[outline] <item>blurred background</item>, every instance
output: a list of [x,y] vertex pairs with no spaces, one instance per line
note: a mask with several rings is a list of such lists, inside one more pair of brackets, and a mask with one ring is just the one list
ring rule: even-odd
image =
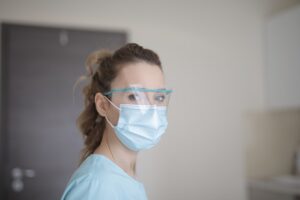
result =
[[169,107],[169,128],[158,146],[139,155],[137,168],[139,179],[143,182],[149,199],[262,200],[300,199],[300,15],[300,0],[218,0],[178,1],[154,1],[50,0],[0,0],[1,44],[1,118],[0,151],[1,155],[0,198],[13,200],[26,199],[59,199],[71,175],[77,166],[82,145],[82,139],[75,125],[75,121],[83,107],[81,91],[82,86],[76,88],[73,101],[73,85],[79,76],[85,74],[84,62],[87,55],[92,51],[103,48],[114,50],[128,42],[135,42],[158,53],[162,61],[168,86],[174,88]]

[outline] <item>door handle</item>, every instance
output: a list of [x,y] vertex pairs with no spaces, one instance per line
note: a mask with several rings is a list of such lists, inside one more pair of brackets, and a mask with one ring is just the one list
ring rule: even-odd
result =
[[11,186],[13,191],[17,192],[21,192],[24,188],[24,186],[23,177],[28,178],[34,178],[36,175],[35,171],[32,169],[22,169],[18,167],[16,167],[11,170],[12,182]]

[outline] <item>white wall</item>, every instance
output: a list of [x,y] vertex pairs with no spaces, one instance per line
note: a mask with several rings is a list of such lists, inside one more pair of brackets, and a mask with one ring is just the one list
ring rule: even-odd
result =
[[240,200],[245,199],[246,193],[245,189],[244,134],[246,127],[242,121],[243,112],[247,110],[258,110],[263,108],[264,104],[263,77],[263,28],[265,14],[270,5],[290,1],[284,0],[269,1],[253,0],[235,0],[163,1],[108,1],[92,0],[88,1],[70,0],[50,0],[46,1],[36,0],[19,1],[15,0],[0,0],[0,20],[53,25],[61,25],[94,28],[125,29],[129,31],[130,40],[141,44],[158,52],[161,57],[167,77],[168,83],[176,90],[170,102],[170,125],[168,131],[159,146],[140,155],[138,167],[140,178],[144,183],[150,199],[187,199],[224,200]]
[[300,107],[300,95],[299,91],[300,79],[299,77],[300,73],[300,36],[300,5],[274,16],[268,21],[267,30],[267,75],[266,79],[267,95],[268,104],[270,108],[296,108]]

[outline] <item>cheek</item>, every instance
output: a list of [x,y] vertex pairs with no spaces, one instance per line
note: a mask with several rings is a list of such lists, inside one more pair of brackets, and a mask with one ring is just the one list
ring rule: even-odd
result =
[[111,107],[110,107],[108,111],[108,116],[109,120],[113,123],[112,124],[116,126],[119,118],[119,110],[115,109],[117,108]]
[[[111,118],[111,122],[116,126],[118,122],[119,116],[120,111],[112,105],[111,105],[109,109],[109,113],[108,116],[110,120]],[[121,96],[116,95],[114,96],[113,96],[111,100],[112,100],[112,101],[116,106],[120,107],[121,102],[123,101],[121,97]]]

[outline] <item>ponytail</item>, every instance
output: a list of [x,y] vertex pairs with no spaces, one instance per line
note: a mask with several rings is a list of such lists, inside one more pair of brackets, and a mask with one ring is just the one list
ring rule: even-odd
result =
[[[81,152],[80,163],[82,163],[88,156],[94,152],[97,147],[101,144],[102,139],[105,128],[105,122],[104,117],[100,116],[96,110],[95,99],[95,95],[98,91],[102,93],[109,89],[110,82],[105,84],[103,81],[99,81],[99,75],[101,76],[104,72],[101,71],[103,65],[108,65],[107,60],[110,59],[112,54],[106,50],[97,51],[90,54],[86,60],[86,68],[88,72],[88,76],[80,76],[79,80],[85,79],[91,77],[90,83],[84,87],[82,91],[84,95],[84,110],[80,114],[76,121],[77,128],[79,129],[83,137],[84,141],[84,147]],[[105,67],[110,67],[109,65]],[[94,73],[95,67],[96,69]]]

